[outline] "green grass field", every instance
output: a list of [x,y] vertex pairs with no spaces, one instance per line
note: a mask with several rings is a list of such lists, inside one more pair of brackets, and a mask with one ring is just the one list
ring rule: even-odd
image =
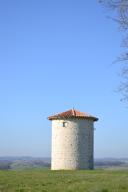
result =
[[16,171],[12,170],[4,171],[0,171],[0,192],[128,192],[128,170],[117,171],[113,170],[106,170],[74,171],[53,171],[42,169],[33,169],[31,170],[26,170]]

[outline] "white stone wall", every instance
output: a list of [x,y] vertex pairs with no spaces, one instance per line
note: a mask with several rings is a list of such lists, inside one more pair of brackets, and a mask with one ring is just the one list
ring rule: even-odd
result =
[[[80,119],[69,119],[65,120],[53,120],[52,123],[52,162],[51,169],[54,170],[67,169],[65,170],[72,169],[93,169],[93,134],[94,130],[93,126],[93,122],[92,120]],[[64,126],[66,127],[63,127],[63,122],[66,122]]]

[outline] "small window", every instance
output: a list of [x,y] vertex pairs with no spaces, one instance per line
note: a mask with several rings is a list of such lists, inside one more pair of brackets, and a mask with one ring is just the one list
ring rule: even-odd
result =
[[67,127],[67,122],[63,122],[63,127]]

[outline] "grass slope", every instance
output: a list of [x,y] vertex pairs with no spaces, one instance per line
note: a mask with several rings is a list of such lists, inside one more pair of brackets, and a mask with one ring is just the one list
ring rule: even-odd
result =
[[78,171],[53,171],[41,169],[31,169],[33,170],[28,170],[16,171],[12,170],[6,171],[0,171],[0,192],[128,192],[128,172],[127,170],[117,171],[108,170]]

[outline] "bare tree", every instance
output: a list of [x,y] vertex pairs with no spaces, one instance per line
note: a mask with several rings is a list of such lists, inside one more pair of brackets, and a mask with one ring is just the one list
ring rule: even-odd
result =
[[122,101],[123,100],[124,100],[128,101],[128,0],[99,0],[99,2],[110,9],[114,12],[114,16],[112,17],[111,18],[118,23],[120,28],[125,35],[124,34],[124,39],[122,41],[122,45],[125,49],[125,52],[119,56],[117,60],[121,62],[122,64],[122,69],[121,74],[123,78],[122,82],[119,87],[119,91],[121,91],[123,95]]

